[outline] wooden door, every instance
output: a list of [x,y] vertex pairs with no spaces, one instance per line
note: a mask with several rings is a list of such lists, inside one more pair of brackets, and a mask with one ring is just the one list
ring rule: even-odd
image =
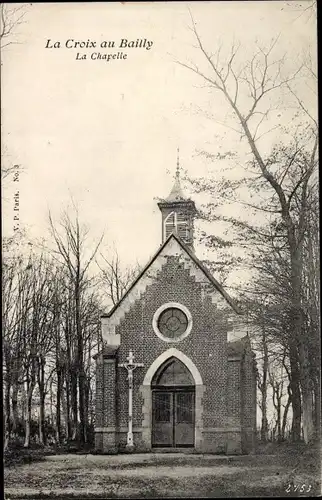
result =
[[174,393],[174,447],[194,447],[194,392],[179,391]]
[[152,405],[152,446],[159,447],[173,447],[173,425],[174,421],[173,402],[173,396],[172,392],[168,392],[154,391],[152,394],[153,398]]
[[194,391],[174,390],[171,391],[153,391],[152,422],[152,447],[194,447]]

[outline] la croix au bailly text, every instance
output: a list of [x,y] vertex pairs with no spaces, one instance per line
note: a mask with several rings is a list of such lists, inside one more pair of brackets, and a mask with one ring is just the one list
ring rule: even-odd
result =
[[[132,48],[150,50],[153,45],[153,41],[144,38],[133,40],[123,38],[118,42],[111,40],[107,41],[105,40],[98,42],[88,39],[86,41],[82,40],[69,39],[64,42],[54,41],[51,39],[47,39],[45,48],[54,49],[62,48],[73,49],[109,48],[132,49]],[[102,59],[108,61],[112,59],[126,59],[128,54],[123,52],[111,53],[93,52],[89,55],[89,59],[96,60]],[[80,60],[87,59],[88,54],[77,52],[76,60]]]

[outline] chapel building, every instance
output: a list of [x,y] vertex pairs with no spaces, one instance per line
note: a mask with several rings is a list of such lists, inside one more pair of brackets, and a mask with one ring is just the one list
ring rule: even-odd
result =
[[162,244],[119,302],[110,312],[101,317],[103,348],[96,357],[96,405],[95,446],[98,453],[115,453],[127,451],[146,452],[168,450],[187,450],[198,453],[246,454],[254,451],[256,430],[256,364],[247,332],[243,330],[243,314],[234,301],[196,256],[194,250],[194,217],[196,213],[195,202],[183,195],[177,166],[176,179],[170,195],[158,204],[162,219]]

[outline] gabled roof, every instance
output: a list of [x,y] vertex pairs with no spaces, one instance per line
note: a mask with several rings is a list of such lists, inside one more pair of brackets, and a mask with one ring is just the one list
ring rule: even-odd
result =
[[160,247],[153,257],[150,260],[137,277],[117,304],[111,309],[109,313],[101,315],[101,317],[111,317],[118,307],[119,307],[136,284],[147,271],[162,251],[168,244],[172,239],[175,239],[179,245],[184,251],[193,261],[197,266],[204,274],[212,285],[217,289],[230,305],[234,310],[238,314],[242,314],[242,312],[235,302],[224,289],[220,283],[216,280],[205,266],[201,262],[195,255],[191,249],[176,235],[172,233],[164,243]]

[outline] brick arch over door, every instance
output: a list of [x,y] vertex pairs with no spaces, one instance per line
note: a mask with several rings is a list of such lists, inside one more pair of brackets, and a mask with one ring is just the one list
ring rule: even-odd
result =
[[204,388],[202,378],[198,369],[191,359],[178,349],[174,348],[170,348],[163,352],[159,357],[155,359],[146,372],[141,388],[141,392],[143,399],[142,413],[143,417],[142,428],[142,438],[147,449],[151,449],[152,421],[152,399],[151,384],[153,377],[156,372],[169,358],[174,357],[180,360],[188,368],[194,379],[195,385],[195,446],[196,450],[201,446],[202,432],[202,413],[203,409],[202,404],[202,399]]

